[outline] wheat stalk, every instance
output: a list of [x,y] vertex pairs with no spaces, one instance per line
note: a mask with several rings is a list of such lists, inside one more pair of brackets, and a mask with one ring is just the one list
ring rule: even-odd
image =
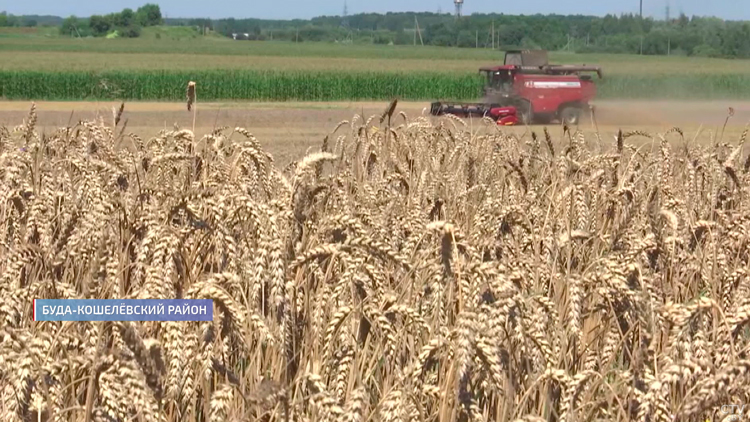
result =
[[[673,144],[685,140],[679,127],[654,136],[643,131],[619,132],[612,143],[591,149],[586,132],[519,136],[465,119],[417,117],[391,128],[397,102],[368,120],[360,115],[337,125],[320,148],[283,167],[246,128],[221,128],[197,137],[195,83],[189,83],[186,95],[194,130],[164,129],[146,141],[131,135],[132,148],[121,148],[122,104],[107,126],[101,118],[48,134],[38,134],[34,107],[23,125],[0,131],[0,420],[197,422],[211,420],[317,421],[412,420],[667,420],[706,420],[721,404],[747,401],[748,363],[750,210],[745,202],[748,158],[741,155],[744,136],[723,145]],[[213,322],[33,322],[30,304],[34,298],[178,298],[210,298],[216,304]],[[636,135],[656,140],[651,147],[630,144]]]

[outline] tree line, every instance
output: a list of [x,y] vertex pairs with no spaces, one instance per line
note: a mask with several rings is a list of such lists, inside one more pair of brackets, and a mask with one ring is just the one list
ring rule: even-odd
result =
[[78,36],[93,36],[98,37],[115,35],[121,37],[127,37],[132,38],[140,36],[142,27],[159,25],[163,23],[163,19],[159,5],[154,4],[145,4],[134,11],[129,8],[125,8],[121,12],[104,15],[93,15],[88,18],[80,19],[73,16],[66,18],[61,25],[61,33],[65,35]]
[[730,21],[709,17],[689,17],[683,14],[673,19],[658,20],[631,14],[597,16],[565,15],[529,15],[475,14],[457,19],[451,14],[426,13],[389,13],[385,14],[362,14],[347,16],[326,16],[305,20],[286,21],[251,19],[206,19],[174,20],[173,25],[192,25],[210,28],[227,36],[234,34],[247,34],[250,40],[320,41],[406,45],[410,44],[472,48],[540,48],[552,51],[565,50],[582,53],[622,53],[656,55],[679,55],[734,58],[750,58],[750,21]]
[[[137,37],[143,27],[162,24],[209,29],[229,37],[254,40],[277,40],[299,42],[339,42],[405,45],[412,44],[469,48],[495,48],[502,49],[523,48],[556,51],[644,54],[649,55],[678,55],[733,58],[750,58],[750,21],[728,21],[711,17],[689,17],[683,14],[674,18],[658,20],[631,14],[597,16],[567,15],[540,15],[474,14],[457,19],[449,13],[369,13],[346,16],[322,16],[307,20],[219,19],[163,19],[158,5],[147,4],[134,11],[130,9],[103,16],[97,15],[86,18],[69,17],[58,22],[62,34],[74,36],[106,36],[116,32],[118,36]],[[15,17],[2,13],[0,17],[0,26],[32,26],[39,18],[49,22],[51,17]]]
[[46,26],[59,26],[61,35],[76,37],[101,37],[105,36],[136,37],[140,36],[142,27],[159,25],[163,24],[164,20],[159,6],[155,4],[145,4],[134,11],[129,8],[125,8],[121,12],[104,15],[93,15],[87,18],[80,18],[73,16],[64,19],[56,16],[18,16],[10,15],[5,12],[0,12],[0,27],[23,27]]

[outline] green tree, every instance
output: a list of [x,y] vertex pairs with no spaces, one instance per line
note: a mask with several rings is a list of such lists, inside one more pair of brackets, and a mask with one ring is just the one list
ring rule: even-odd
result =
[[75,36],[77,32],[77,27],[79,23],[78,19],[74,16],[70,16],[64,20],[61,26],[61,32],[62,34]]
[[734,58],[750,56],[750,24],[746,23],[733,22],[728,25],[722,36],[722,52],[724,56]]
[[95,36],[99,36],[106,35],[109,31],[111,27],[110,21],[106,17],[99,15],[92,15],[89,20],[89,26],[92,32]]
[[20,25],[21,21],[17,16],[5,14],[5,24],[1,26],[12,27],[16,27]]
[[119,13],[114,15],[114,23],[113,21],[115,27],[124,28],[129,26],[134,23],[135,15],[132,9],[126,8]]
[[144,27],[150,26],[161,25],[163,22],[162,14],[158,5],[149,3],[144,5],[137,9],[136,14],[136,20],[138,24]]

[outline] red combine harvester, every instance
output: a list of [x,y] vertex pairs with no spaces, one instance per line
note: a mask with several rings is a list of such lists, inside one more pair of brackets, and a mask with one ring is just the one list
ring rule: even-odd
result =
[[590,109],[589,102],[596,96],[596,87],[590,75],[581,75],[581,72],[594,72],[602,79],[602,69],[596,66],[558,65],[548,65],[547,51],[541,50],[506,51],[504,65],[500,66],[479,68],[480,72],[486,75],[487,81],[483,90],[484,98],[482,102],[476,103],[447,102],[443,101],[433,102],[430,111],[432,115],[452,114],[465,117],[490,117],[497,121],[498,125],[530,124],[537,121],[559,120],[569,125],[578,124],[582,111]]

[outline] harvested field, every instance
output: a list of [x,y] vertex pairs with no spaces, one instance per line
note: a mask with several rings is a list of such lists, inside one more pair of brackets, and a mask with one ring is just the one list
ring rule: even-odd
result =
[[[226,108],[224,119],[213,119],[212,109],[199,103],[199,136],[188,130],[189,116],[171,105],[130,104],[124,112],[81,123],[76,130],[41,131],[67,122],[74,105],[43,104],[22,116],[5,102],[1,106],[0,161],[0,421],[148,421],[478,421],[482,420],[705,421],[726,404],[748,402],[748,265],[750,155],[743,149],[746,137],[734,121],[747,118],[748,107],[738,107],[721,142],[695,141],[687,131],[662,126],[670,113],[685,113],[681,107],[649,113],[655,124],[615,137],[615,125],[599,140],[593,132],[536,131],[536,136],[449,117],[426,119],[408,107],[396,109],[391,132],[378,116],[349,109],[274,110],[276,129],[299,128],[326,112],[330,119],[346,113],[347,121],[318,122],[315,129],[332,136],[295,146],[292,165],[280,165],[269,152],[283,143],[256,140],[262,108]],[[220,310],[212,323],[33,322],[31,302],[35,298],[176,298],[211,298]],[[722,127],[726,109],[699,119],[714,132]],[[138,137],[122,130],[126,118],[144,131]],[[72,119],[93,118],[97,108],[79,109]],[[208,129],[243,123],[248,129]],[[381,113],[385,104],[368,106]]]
[[[202,103],[198,105],[196,131],[199,137],[218,126],[246,127],[278,161],[282,166],[303,156],[308,148],[316,147],[338,122],[348,119],[355,114],[370,115],[381,112],[387,104],[378,102],[291,103]],[[728,101],[684,102],[616,101],[598,101],[596,113],[600,134],[608,143],[620,128],[626,131],[640,129],[655,133],[662,132],[675,125],[681,126],[690,140],[695,137],[697,142],[708,142],[719,134],[726,118],[729,105],[735,108],[735,114],[726,125],[725,136],[738,136],[750,119],[750,102]],[[163,129],[170,129],[176,124],[182,127],[192,126],[192,116],[183,103],[164,103],[136,102],[126,104],[123,120],[127,122],[127,131],[147,139]],[[112,108],[120,105],[115,102],[37,102],[38,126],[40,131],[48,130],[100,116],[111,121]],[[0,102],[0,125],[13,126],[28,114],[31,102]],[[411,116],[420,115],[429,102],[400,102],[397,108]],[[583,119],[581,127],[593,144],[593,127],[589,119]],[[561,128],[554,125],[547,125],[553,133],[560,134]],[[509,130],[520,135],[528,130],[524,127]],[[531,127],[541,134],[542,126]]]
[[[264,42],[237,42],[223,38],[203,37],[187,40],[150,39],[146,37],[111,40],[98,38],[80,39],[44,37],[30,38],[3,38],[3,48],[0,52],[0,70],[36,70],[42,68],[55,70],[156,69],[195,69],[218,68],[286,69],[291,67],[302,70],[365,70],[380,68],[390,71],[414,71],[475,72],[478,67],[503,60],[502,52],[489,49],[454,48],[430,46],[396,46],[322,43]],[[750,60],[671,56],[659,56],[620,54],[580,54],[552,51],[550,55],[551,62],[563,64],[577,64],[584,63],[601,65],[607,75],[627,75],[746,74],[750,69]]]

